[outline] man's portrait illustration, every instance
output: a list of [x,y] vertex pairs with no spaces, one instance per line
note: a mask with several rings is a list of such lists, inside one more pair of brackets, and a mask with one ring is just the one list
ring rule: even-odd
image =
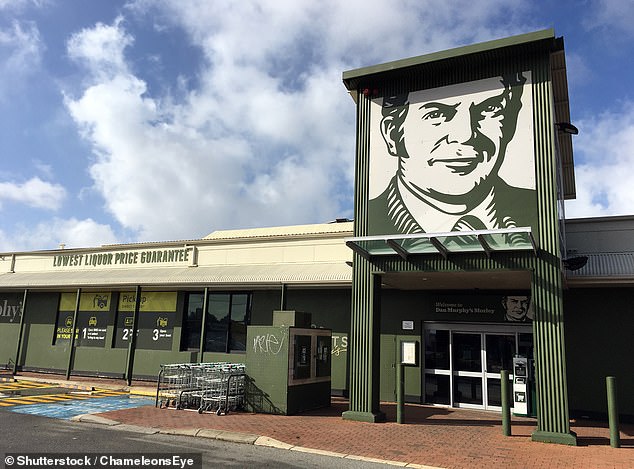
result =
[[536,219],[536,203],[530,74],[525,72],[443,87],[416,91],[375,100],[372,110],[376,115],[371,124],[371,162],[370,179],[369,234],[398,234],[480,230],[532,226]]
[[504,317],[505,321],[514,322],[521,322],[532,321],[534,316],[532,310],[529,297],[525,295],[510,296],[502,297],[502,304],[504,309],[505,315]]

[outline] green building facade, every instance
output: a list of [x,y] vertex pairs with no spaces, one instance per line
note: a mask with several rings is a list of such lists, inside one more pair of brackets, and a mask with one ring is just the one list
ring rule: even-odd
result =
[[634,419],[634,364],[626,331],[634,327],[630,298],[634,290],[634,217],[564,220],[563,200],[576,197],[563,40],[548,30],[345,72],[342,78],[357,107],[354,219],[314,225],[219,231],[195,240],[42,251],[0,253],[0,368],[133,379],[156,379],[161,364],[197,362],[245,362],[249,347],[262,347],[248,333],[273,325],[273,310],[308,312],[312,327],[332,330],[330,393],[348,397],[350,404],[342,418],[374,422],[384,419],[379,402],[396,400],[398,366],[404,341],[415,345],[416,365],[405,368],[405,399],[412,403],[499,411],[501,407],[501,370],[511,370],[513,357],[522,356],[531,361],[530,412],[537,419],[533,440],[576,445],[569,423],[570,415],[606,416],[604,376],[617,376],[622,419]]

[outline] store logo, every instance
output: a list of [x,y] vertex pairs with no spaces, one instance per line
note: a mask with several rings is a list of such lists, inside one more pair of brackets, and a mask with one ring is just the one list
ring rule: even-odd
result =
[[4,300],[2,304],[0,304],[0,319],[3,323],[7,320],[11,323],[19,319],[22,313],[22,302],[20,302],[16,305],[12,305],[8,304],[8,300]]
[[94,306],[100,309],[103,309],[108,307],[108,296],[106,295],[95,295],[94,299],[93,300],[93,306]]

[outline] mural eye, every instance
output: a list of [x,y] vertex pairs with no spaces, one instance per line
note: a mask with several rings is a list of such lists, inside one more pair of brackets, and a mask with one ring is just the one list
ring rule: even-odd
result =
[[454,108],[448,107],[446,108],[435,108],[431,109],[423,115],[421,119],[425,121],[429,121],[433,125],[439,125],[448,121],[452,119],[456,112]]
[[423,120],[439,119],[440,118],[444,117],[444,114],[441,112],[443,111],[435,110],[427,113],[423,116]]

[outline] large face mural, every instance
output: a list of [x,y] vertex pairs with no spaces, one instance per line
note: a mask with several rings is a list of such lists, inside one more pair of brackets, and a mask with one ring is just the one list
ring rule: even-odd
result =
[[413,91],[406,94],[375,99],[371,107],[369,234],[427,233],[535,226],[537,219],[530,72],[525,72],[437,88]]

